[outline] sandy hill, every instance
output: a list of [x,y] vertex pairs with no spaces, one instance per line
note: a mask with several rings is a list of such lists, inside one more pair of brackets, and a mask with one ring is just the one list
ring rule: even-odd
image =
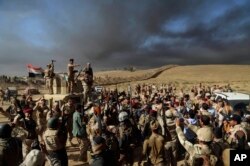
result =
[[213,85],[214,84],[225,85],[229,83],[236,90],[244,92],[250,92],[250,65],[199,65],[185,66],[167,65],[169,66],[164,66],[160,68],[146,70],[142,70],[133,72],[125,71],[111,71],[99,72],[94,75],[105,80],[111,84],[117,84],[121,87],[126,86],[129,84],[144,83],[154,83],[159,84],[166,83],[174,83],[178,86],[182,87],[189,86],[200,83],[201,82],[205,84],[209,84]]

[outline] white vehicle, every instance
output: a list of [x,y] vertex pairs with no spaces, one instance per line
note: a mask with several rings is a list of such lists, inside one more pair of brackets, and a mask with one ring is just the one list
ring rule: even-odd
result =
[[100,92],[98,93],[102,92],[103,88],[102,86],[95,86],[94,88],[96,92]]
[[247,105],[249,105],[250,103],[250,94],[246,94],[237,92],[214,92],[215,97],[215,101],[218,101],[219,99],[223,99],[227,100],[234,109],[243,109],[245,110]]

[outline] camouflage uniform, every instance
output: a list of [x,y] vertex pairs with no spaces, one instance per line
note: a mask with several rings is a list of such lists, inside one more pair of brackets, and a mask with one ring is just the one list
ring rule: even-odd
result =
[[51,165],[56,166],[67,166],[68,164],[68,159],[66,150],[64,142],[65,142],[64,137],[61,136],[59,130],[53,129],[48,128],[45,132],[43,136],[44,144],[45,142],[46,149],[48,153],[48,157]]
[[73,93],[73,88],[75,84],[75,74],[76,70],[75,72],[74,67],[80,66],[76,64],[74,64],[74,60],[72,59],[70,59],[70,62],[67,66],[68,82],[68,93]]
[[84,73],[82,72],[80,77],[78,79],[81,81],[83,90],[84,104],[87,104],[88,101],[90,101],[91,89],[93,83],[93,79],[92,76],[86,73]]
[[247,132],[243,127],[241,124],[237,124],[239,125],[236,125],[232,128],[231,128],[229,133],[228,134],[227,141],[231,147],[232,148],[237,148],[238,144],[237,132],[241,132],[243,133],[245,138],[245,142],[246,146],[244,147],[248,147],[247,142]]
[[49,110],[48,106],[44,105],[45,106],[38,105],[34,107],[34,110],[36,115],[35,115],[37,123],[37,132],[39,137],[39,141],[43,140],[42,139],[42,135],[45,130],[46,130],[46,126],[47,120],[46,121],[47,114]]
[[46,85],[49,90],[49,93],[52,94],[53,94],[53,79],[55,74],[54,73],[54,64],[52,63],[53,64],[49,64],[47,65],[48,69],[46,69],[44,73],[45,73],[44,79],[45,78],[46,80]]
[[[178,136],[178,138],[183,147],[185,148],[189,155],[186,159],[186,164],[191,165],[192,165],[193,161],[197,155],[202,155],[209,156],[210,162],[212,166],[216,165],[217,159],[214,155],[211,155],[211,149],[207,146],[209,145],[203,144],[193,144],[187,140],[181,128],[179,126],[175,128]],[[197,132],[198,138],[202,140],[211,140],[212,138],[212,132],[208,132],[211,130],[208,128],[203,128],[198,134]],[[199,136],[201,136],[204,138],[202,139]],[[204,134],[201,134],[202,133]]]
[[29,153],[31,149],[31,145],[34,140],[37,139],[36,126],[36,122],[32,119],[26,119],[24,120],[25,125],[25,129],[27,132],[27,137],[23,140],[22,149],[23,157],[25,158],[28,153]]
[[74,105],[70,105],[67,103],[61,107],[63,108],[61,109],[63,114],[63,118],[67,119],[67,126],[66,124],[68,134],[69,136],[69,140],[71,143],[71,141],[73,137],[72,131],[73,129],[73,114],[75,110],[75,109]]
[[242,122],[241,124],[244,129],[246,130],[247,134],[247,141],[250,142],[250,123],[248,122]]

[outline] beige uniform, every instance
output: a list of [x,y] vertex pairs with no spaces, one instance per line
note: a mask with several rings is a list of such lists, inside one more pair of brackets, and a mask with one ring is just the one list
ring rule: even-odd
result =
[[[145,155],[147,154],[150,160],[151,164],[155,165],[156,166],[164,166],[164,154],[165,156],[164,150],[165,152],[164,147],[165,141],[163,137],[160,135],[155,133],[151,133],[153,134],[148,138],[150,139],[145,140],[143,146],[143,155]],[[148,149],[149,151],[150,150],[148,155],[147,153]]]
[[192,165],[195,155],[209,155],[210,157],[210,162],[212,166],[216,165],[217,159],[214,155],[211,155],[211,151],[209,147],[207,145],[203,144],[193,144],[187,140],[181,128],[179,127],[177,127],[176,130],[178,137],[179,140],[182,145],[186,150],[188,152],[189,156],[186,161],[188,165]]
[[46,105],[42,106],[38,105],[39,106],[35,106],[34,108],[36,119],[35,117],[37,124],[37,132],[39,137],[39,141],[41,141],[43,132],[46,130],[47,122],[46,120],[47,114],[49,110],[49,109]]
[[52,94],[53,94],[53,85],[54,71],[54,65],[51,65],[49,68],[44,71],[45,75],[44,78],[45,76],[46,82],[46,86],[49,90],[49,93]]
[[68,92],[71,93],[73,92],[74,80],[74,65],[72,64],[68,64],[67,68],[68,78]]
[[88,101],[90,101],[91,93],[92,82],[94,81],[92,81],[93,77],[92,79],[91,75],[84,73],[82,73],[80,77],[78,79],[81,81],[83,90],[84,104],[87,104]]

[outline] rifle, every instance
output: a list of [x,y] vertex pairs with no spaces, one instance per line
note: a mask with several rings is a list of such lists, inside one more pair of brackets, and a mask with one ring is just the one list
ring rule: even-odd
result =
[[75,82],[76,82],[81,73],[82,72],[83,72],[85,68],[83,67],[82,66],[81,70],[80,70],[75,78]]
[[55,60],[51,60],[50,66],[51,64],[51,69],[48,70],[52,70],[49,72],[49,77],[53,78],[55,76],[54,69],[54,62],[57,62]]

